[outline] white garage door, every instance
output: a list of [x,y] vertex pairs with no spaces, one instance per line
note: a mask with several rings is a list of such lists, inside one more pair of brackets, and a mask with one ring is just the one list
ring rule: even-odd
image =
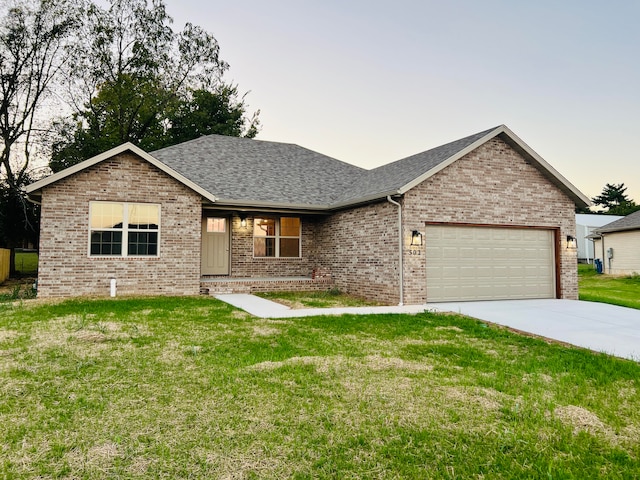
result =
[[555,256],[553,231],[538,229],[443,226],[426,226],[427,302],[539,298],[555,298]]

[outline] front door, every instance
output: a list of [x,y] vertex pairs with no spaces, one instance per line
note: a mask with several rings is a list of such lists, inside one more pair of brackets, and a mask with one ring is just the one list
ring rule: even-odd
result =
[[201,275],[229,275],[229,257],[230,231],[229,219],[225,217],[204,217],[202,224],[202,238]]

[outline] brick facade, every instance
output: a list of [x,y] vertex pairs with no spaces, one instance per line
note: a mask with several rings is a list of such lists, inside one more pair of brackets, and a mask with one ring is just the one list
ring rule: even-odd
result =
[[[575,236],[575,204],[503,140],[494,138],[407,192],[403,199],[405,245],[409,244],[412,229],[424,233],[426,222],[437,222],[491,225],[529,226],[559,228],[557,251],[559,252],[559,285],[560,297],[566,299],[577,299],[576,249],[566,249],[562,241],[568,235]],[[418,304],[426,302],[426,265],[423,245],[421,255],[411,255],[408,247],[404,249],[405,303]]]
[[[144,294],[149,295],[194,295],[199,292],[200,270],[200,222],[202,211],[202,200],[199,195],[145,161],[132,154],[121,154],[43,188],[38,286],[38,297],[56,297],[86,295],[109,296],[110,279],[116,278],[118,295]],[[153,202],[161,204],[160,245],[160,256],[135,258],[89,257],[89,201]]]
[[337,288],[344,292],[390,304],[397,304],[399,300],[399,281],[398,208],[386,201],[339,212],[323,220],[318,227],[318,263],[330,270]]
[[[253,218],[268,214],[248,214],[243,228],[238,212],[203,211],[202,197],[155,167],[131,153],[118,155],[43,188],[38,296],[43,297],[86,295],[109,295],[109,279],[117,278],[119,295],[147,294],[196,295],[202,286],[212,292],[327,289],[334,286],[345,292],[391,304],[420,304],[425,302],[427,285],[425,255],[414,255],[409,246],[412,229],[424,233],[427,222],[545,227],[556,230],[560,298],[577,299],[576,251],[563,246],[561,241],[568,235],[575,235],[574,203],[509,145],[496,137],[407,192],[399,201],[403,204],[404,266],[404,299],[399,297],[398,208],[385,200],[324,215],[302,215],[302,258],[253,258]],[[158,258],[124,258],[92,257],[88,255],[89,201],[153,202],[161,204],[160,254]],[[231,219],[230,273],[228,277],[201,282],[201,219],[210,213]]]

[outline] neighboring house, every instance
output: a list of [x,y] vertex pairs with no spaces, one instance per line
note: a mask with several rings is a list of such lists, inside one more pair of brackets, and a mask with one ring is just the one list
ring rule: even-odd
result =
[[635,212],[596,230],[593,235],[595,247],[595,258],[603,261],[604,273],[617,275],[640,274],[640,211]]
[[622,218],[623,216],[595,214],[576,214],[576,231],[578,262],[589,263],[593,263],[594,255],[594,247],[593,240],[590,236],[597,229]]
[[575,207],[589,205],[589,200],[504,125],[368,171],[295,145],[211,135],[149,153],[131,144],[122,145],[28,186],[29,197],[42,204],[38,296],[108,295],[112,278],[117,282],[118,294],[194,295],[199,293],[326,289],[333,286],[343,291],[389,303],[419,304],[438,301],[537,298],[577,298],[576,248],[568,248],[575,233]]

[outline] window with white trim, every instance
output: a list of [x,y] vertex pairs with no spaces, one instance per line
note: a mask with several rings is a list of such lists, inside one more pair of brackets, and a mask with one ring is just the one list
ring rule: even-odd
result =
[[280,217],[278,218],[255,218],[253,231],[254,239],[254,257],[286,257],[290,258],[301,257],[301,223],[300,218],[294,217]]
[[156,204],[94,201],[90,203],[89,216],[89,256],[159,256],[159,245],[160,205]]

